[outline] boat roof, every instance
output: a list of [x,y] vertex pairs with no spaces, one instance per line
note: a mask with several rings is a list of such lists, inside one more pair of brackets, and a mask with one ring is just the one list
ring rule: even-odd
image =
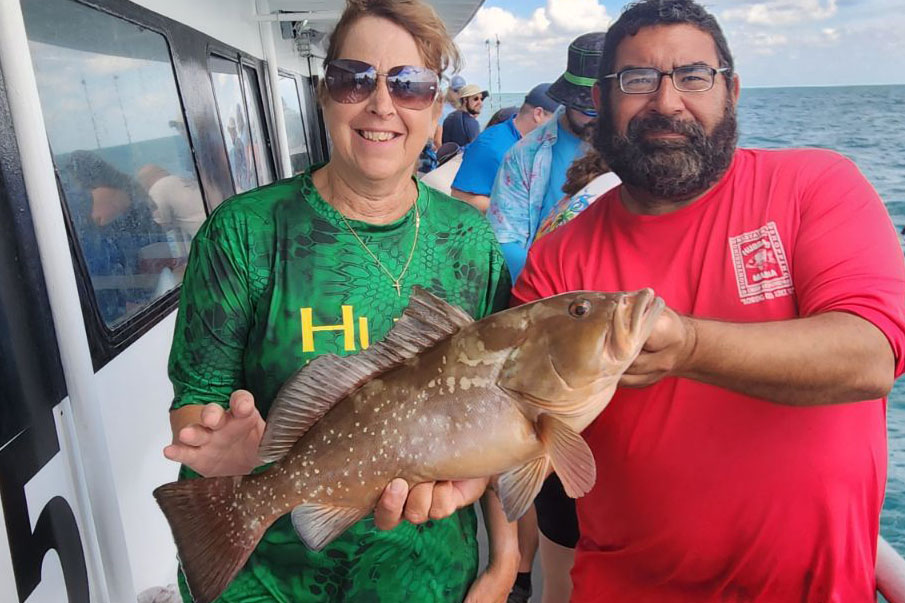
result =
[[[319,31],[329,32],[338,19],[345,5],[345,0],[270,0],[270,11],[278,11],[298,13],[311,13],[310,25]],[[485,0],[428,0],[443,20],[451,36],[455,36],[469,23]]]

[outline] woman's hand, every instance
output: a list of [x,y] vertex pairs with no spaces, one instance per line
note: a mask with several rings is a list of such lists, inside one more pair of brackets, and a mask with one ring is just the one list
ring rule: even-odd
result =
[[385,489],[374,511],[375,526],[384,530],[394,529],[404,518],[414,524],[424,523],[430,519],[441,519],[450,516],[458,509],[475,502],[484,492],[488,483],[488,478],[480,478],[456,481],[426,482],[418,484],[410,489],[406,481],[397,477]]
[[514,585],[517,573],[517,565],[508,570],[491,564],[482,572],[471,586],[465,599],[464,603],[505,603]]
[[248,474],[261,463],[258,454],[258,447],[264,432],[265,422],[256,408],[252,394],[244,390],[237,390],[230,396],[230,410],[224,410],[220,405],[211,403],[204,406],[186,406],[171,412],[171,424],[174,436],[173,443],[163,450],[166,458],[186,465],[204,477],[210,477]]

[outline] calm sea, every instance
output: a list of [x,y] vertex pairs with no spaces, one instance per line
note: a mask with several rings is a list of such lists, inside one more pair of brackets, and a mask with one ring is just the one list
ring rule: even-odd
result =
[[[883,198],[898,232],[905,226],[905,86],[856,86],[850,87],[778,88],[743,89],[739,106],[740,146],[764,148],[819,147],[837,150],[854,160]],[[896,384],[890,397],[888,410],[889,466],[886,501],[881,519],[881,532],[901,554],[905,554],[905,377]],[[524,93],[495,95],[488,104],[495,110],[502,106],[519,105],[525,97]],[[481,123],[489,119],[492,112],[486,104]]]

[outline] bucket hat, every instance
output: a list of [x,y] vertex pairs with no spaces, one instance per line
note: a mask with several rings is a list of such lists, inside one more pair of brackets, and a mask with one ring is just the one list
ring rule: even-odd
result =
[[590,114],[594,113],[595,109],[592,98],[592,88],[597,82],[598,69],[603,53],[603,48],[605,36],[605,32],[591,32],[578,37],[569,44],[566,71],[557,79],[549,89],[547,93],[553,100],[568,107]]
[[468,97],[480,95],[482,99],[486,99],[489,94],[488,91],[482,89],[478,86],[474,84],[467,84],[461,88],[458,92],[460,100],[463,100]]

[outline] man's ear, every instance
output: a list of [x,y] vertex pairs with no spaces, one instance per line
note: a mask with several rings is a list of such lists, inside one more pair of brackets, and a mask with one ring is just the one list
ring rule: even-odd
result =
[[732,100],[734,106],[737,106],[740,96],[740,78],[737,73],[733,73],[732,78],[732,84],[730,93]]
[[542,107],[534,107],[533,111],[533,115],[535,123],[540,124],[544,122],[544,119],[547,113]]
[[602,100],[602,95],[600,87],[600,82],[598,81],[592,88],[592,98],[594,106],[599,116],[602,112],[601,106]]

